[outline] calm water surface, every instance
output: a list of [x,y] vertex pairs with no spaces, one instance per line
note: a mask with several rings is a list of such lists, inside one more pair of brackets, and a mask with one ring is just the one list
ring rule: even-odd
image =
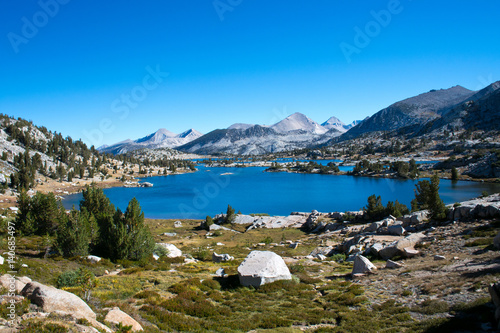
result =
[[[396,200],[409,206],[413,198],[416,181],[410,180],[382,179],[376,178],[310,174],[274,173],[262,172],[266,169],[261,167],[237,168],[221,168],[198,166],[199,171],[194,173],[161,177],[153,177],[142,179],[155,185],[151,188],[124,188],[120,187],[103,190],[113,204],[124,211],[129,201],[134,197],[138,199],[147,218],[205,218],[205,216],[225,212],[228,204],[245,214],[256,213],[267,213],[271,215],[286,215],[296,211],[308,212],[315,209],[322,212],[358,210],[366,205],[367,197],[373,194],[381,195],[383,202]],[[461,181],[454,183],[448,180],[440,180],[440,194],[446,204],[462,201],[478,196],[484,191],[491,193],[500,192],[500,185],[496,184]],[[63,203],[66,208],[77,207],[82,197],[80,193],[66,197]]]

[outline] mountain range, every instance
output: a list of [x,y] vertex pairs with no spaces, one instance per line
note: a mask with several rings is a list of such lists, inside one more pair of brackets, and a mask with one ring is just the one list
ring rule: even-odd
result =
[[204,135],[194,129],[190,129],[180,134],[173,133],[163,128],[162,128],[157,131],[145,137],[135,140],[130,140],[130,139],[108,146],[107,145],[99,147],[98,150],[105,153],[121,154],[140,149],[147,148],[173,148],[181,146]]
[[340,135],[356,125],[359,121],[346,125],[339,120],[333,117],[321,125],[301,113],[295,113],[271,126],[236,123],[225,129],[218,129],[204,135],[192,129],[178,135],[165,129],[161,129],[143,138],[135,140],[127,140],[108,146],[99,147],[98,150],[107,153],[120,154],[144,148],[175,148],[182,151],[203,154],[225,153],[247,155],[252,155],[310,147],[315,144],[322,144]]
[[396,135],[411,135],[416,136],[441,132],[445,130],[463,129],[496,130],[500,129],[500,80],[479,91],[472,91],[460,86],[455,86],[447,89],[433,90],[395,103],[362,120],[346,125],[334,116],[320,124],[300,113],[295,113],[271,126],[239,123],[234,124],[225,129],[217,129],[204,135],[192,129],[177,135],[163,129],[135,141],[127,140],[110,146],[98,148],[102,151],[117,154],[143,148],[158,148],[167,147],[190,153],[205,154],[226,153],[244,155],[253,155],[291,150],[301,148],[312,148],[357,138],[366,134],[376,135],[382,133]]

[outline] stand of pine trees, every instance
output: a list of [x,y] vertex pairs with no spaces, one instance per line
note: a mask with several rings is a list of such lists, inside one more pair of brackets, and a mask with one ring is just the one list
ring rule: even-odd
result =
[[53,248],[60,254],[66,257],[84,256],[90,253],[116,261],[122,259],[138,261],[151,257],[155,244],[153,237],[144,223],[144,214],[141,209],[139,202],[133,197],[124,213],[114,207],[101,189],[89,185],[83,192],[83,199],[80,203],[80,212],[74,208],[68,214],[60,202],[55,197],[53,193],[46,194],[38,193],[30,198],[25,191],[21,192],[18,201],[19,210],[16,220],[17,231],[24,235],[50,235],[54,239]]

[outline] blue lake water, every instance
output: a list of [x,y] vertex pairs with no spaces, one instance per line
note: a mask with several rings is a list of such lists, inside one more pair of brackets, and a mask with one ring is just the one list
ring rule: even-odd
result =
[[[381,195],[383,203],[396,200],[409,206],[413,198],[416,181],[379,178],[328,175],[283,173],[267,173],[263,167],[236,168],[221,168],[198,166],[198,172],[188,174],[153,177],[143,179],[154,184],[152,188],[126,188],[120,187],[103,190],[113,204],[124,211],[129,201],[134,197],[138,199],[147,218],[188,218],[199,219],[225,212],[228,204],[245,214],[256,213],[267,213],[271,215],[287,215],[294,211],[309,212],[314,209],[323,212],[358,210],[365,206],[369,195],[375,194]],[[448,180],[440,180],[440,194],[446,204],[457,202],[479,196],[484,191],[491,193],[500,192],[500,184],[469,182],[462,181],[454,183]],[[80,193],[65,197],[63,203],[66,208],[77,207],[82,197]]]

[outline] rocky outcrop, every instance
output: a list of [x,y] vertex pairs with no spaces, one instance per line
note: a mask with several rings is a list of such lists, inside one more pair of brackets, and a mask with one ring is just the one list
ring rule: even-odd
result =
[[88,305],[80,298],[72,293],[49,286],[47,286],[37,282],[28,282],[21,292],[21,295],[26,297],[34,304],[38,305],[45,312],[56,312],[70,315],[75,318],[83,318],[91,321],[95,321],[96,315]]
[[496,218],[500,217],[500,194],[495,194],[483,198],[479,198],[467,201],[461,203],[456,207],[449,207],[448,219],[458,221],[468,221],[480,218],[485,219]]
[[241,285],[258,287],[265,284],[280,280],[291,280],[291,274],[283,259],[278,255],[269,251],[252,251],[240,265],[237,269]]
[[381,258],[385,260],[390,259],[397,255],[405,256],[405,249],[413,249],[415,245],[419,243],[425,239],[425,235],[421,233],[416,233],[394,242],[385,247],[378,252]]
[[143,331],[143,329],[141,325],[135,320],[127,314],[119,309],[118,307],[114,307],[113,309],[108,312],[104,320],[106,321],[117,325],[121,323],[124,326],[132,326],[132,331]]
[[370,260],[365,257],[361,255],[359,255],[355,257],[352,271],[352,276],[363,274],[373,273],[377,270],[376,266],[371,263]]
[[486,156],[476,163],[470,164],[467,171],[463,173],[473,178],[500,178],[500,171],[499,154],[495,153],[491,153]]
[[157,243],[157,245],[159,245],[165,248],[168,252],[167,257],[172,258],[174,258],[182,256],[182,251],[178,249],[175,245],[167,243]]

